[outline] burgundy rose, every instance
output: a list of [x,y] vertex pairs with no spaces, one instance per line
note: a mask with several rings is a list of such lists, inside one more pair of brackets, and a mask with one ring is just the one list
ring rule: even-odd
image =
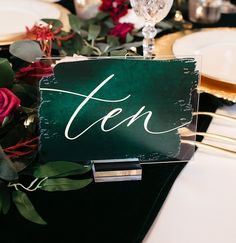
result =
[[109,13],[111,17],[114,22],[118,22],[121,17],[127,14],[128,10],[128,5],[126,0],[102,0],[102,3],[99,9],[104,12],[108,12]]
[[116,25],[110,32],[111,35],[118,37],[122,40],[120,41],[125,41],[127,34],[133,30],[134,29],[134,25],[130,23],[120,23]]
[[42,62],[35,62],[26,67],[21,68],[16,74],[16,79],[21,80],[23,80],[30,84],[37,83],[42,77],[49,76],[53,74],[53,70],[51,66]]
[[18,97],[13,94],[9,89],[5,88],[0,88],[0,124],[2,124],[2,123],[6,117],[10,117],[13,113],[19,106],[20,105],[20,101]]

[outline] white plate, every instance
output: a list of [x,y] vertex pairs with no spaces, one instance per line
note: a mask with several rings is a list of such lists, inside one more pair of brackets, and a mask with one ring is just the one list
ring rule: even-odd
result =
[[214,30],[198,32],[188,35],[175,41],[173,45],[173,52],[175,56],[191,56],[198,55],[202,56],[202,60],[201,71],[203,75],[210,77],[214,79],[230,83],[236,84],[236,29],[228,29],[226,30]]
[[53,3],[55,2],[59,2],[61,0],[35,0],[37,1],[41,1]]
[[57,7],[52,4],[46,3],[46,2],[26,0],[0,0],[0,41],[4,41],[15,37],[24,33],[26,29],[26,26],[31,27],[41,19],[44,18],[54,18],[58,19],[60,16],[60,12]]

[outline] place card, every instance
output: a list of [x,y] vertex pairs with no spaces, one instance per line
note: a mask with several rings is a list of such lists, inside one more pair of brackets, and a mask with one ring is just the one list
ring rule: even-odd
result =
[[181,152],[181,140],[178,129],[190,125],[193,119],[192,114],[192,94],[198,83],[198,74],[195,60],[189,58],[170,60],[152,60],[103,58],[61,63],[55,66],[53,76],[43,78],[40,85],[41,97],[41,104],[39,112],[40,122],[40,156],[43,161],[71,161],[85,164],[94,161],[125,160],[134,158],[144,163],[180,160],[179,156]]

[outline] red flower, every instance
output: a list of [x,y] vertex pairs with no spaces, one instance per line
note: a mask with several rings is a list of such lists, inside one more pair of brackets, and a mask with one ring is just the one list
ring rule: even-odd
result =
[[54,39],[55,38],[54,34],[55,34],[52,30],[50,25],[49,24],[45,26],[41,24],[37,25],[34,25],[30,30],[27,26],[26,29],[26,34],[27,38],[32,39],[30,40],[45,41],[50,41]]
[[20,101],[18,97],[13,94],[9,89],[5,88],[0,88],[0,124],[3,122],[6,117],[10,117],[13,113],[19,106],[20,105]]
[[35,138],[24,140],[26,141],[20,141],[15,145],[10,147],[4,148],[4,152],[8,155],[8,157],[12,159],[12,158],[16,158],[23,157],[27,155],[31,154],[35,151],[37,150],[38,146],[38,137],[35,137]]
[[128,5],[126,0],[102,0],[102,3],[99,9],[104,12],[108,12],[109,13],[111,17],[114,22],[118,22],[119,18],[127,14],[128,9]]
[[62,29],[62,27],[58,27],[54,32],[52,29],[53,28],[52,24],[45,25],[39,24],[38,25],[34,25],[30,30],[27,26],[26,29],[26,38],[32,40],[39,41],[42,50],[45,54],[45,55],[50,57],[51,55],[52,45],[53,41],[57,41],[56,42],[59,47],[61,47],[62,43],[60,42],[65,41],[66,41],[73,38],[75,35],[75,33],[73,32],[65,36],[60,36],[59,34],[61,33]]
[[37,83],[42,77],[49,76],[53,74],[53,70],[51,66],[42,62],[35,62],[26,67],[21,68],[16,74],[16,79],[23,80],[31,84]]
[[34,25],[30,30],[27,26],[26,29],[26,38],[33,40],[39,41],[42,51],[48,56],[52,55],[51,54],[52,42],[55,38],[55,34],[61,31],[61,29],[60,27],[56,33],[55,33],[51,30],[52,26],[49,24],[45,26],[41,24],[37,25]]
[[125,41],[127,34],[133,30],[134,26],[133,24],[129,23],[120,23],[116,25],[110,32],[111,35],[118,37],[122,40],[120,41]]

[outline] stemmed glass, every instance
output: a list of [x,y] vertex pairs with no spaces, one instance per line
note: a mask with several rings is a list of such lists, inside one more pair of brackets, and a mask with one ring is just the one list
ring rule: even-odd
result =
[[229,13],[236,13],[236,6],[229,1],[231,0],[223,0],[222,3],[221,12],[226,14]]
[[144,35],[143,46],[143,55],[145,59],[151,59],[153,55],[154,43],[155,42],[154,38],[157,33],[157,31],[154,25],[164,19],[170,10],[173,3],[173,0],[130,0],[132,6],[136,14],[136,15],[144,17],[145,21],[145,25],[142,31],[143,37]]

